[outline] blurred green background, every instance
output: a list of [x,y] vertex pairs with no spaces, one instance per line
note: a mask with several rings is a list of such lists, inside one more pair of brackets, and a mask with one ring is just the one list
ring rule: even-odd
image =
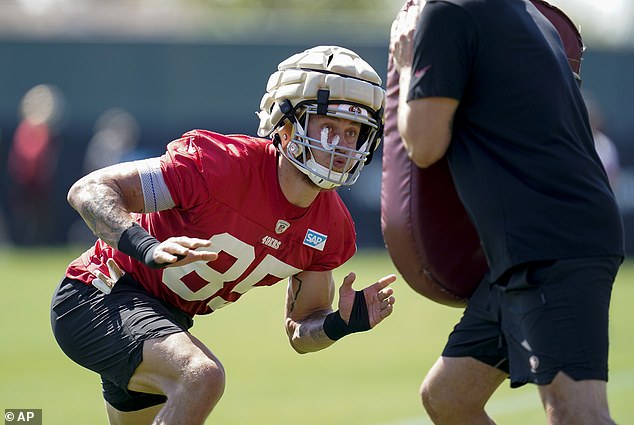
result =
[[[283,327],[284,281],[270,288],[256,288],[241,298],[240,302],[207,316],[197,317],[192,332],[209,346],[224,364],[227,374],[227,387],[223,398],[208,420],[208,424],[241,425],[273,424],[278,425],[429,425],[418,398],[418,387],[424,375],[440,353],[447,335],[460,315],[462,310],[438,305],[415,294],[400,277],[394,285],[397,301],[393,315],[370,332],[348,336],[324,351],[300,356],[289,347]],[[50,297],[68,262],[81,252],[82,248],[66,249],[0,250],[0,272],[2,288],[0,315],[2,348],[0,352],[0,410],[20,408],[43,409],[44,425],[95,425],[107,423],[97,375],[75,365],[62,354],[51,334],[49,320]],[[613,291],[610,332],[611,340],[609,398],[614,419],[620,424],[634,424],[634,364],[631,357],[634,352],[634,263],[630,260],[622,267]],[[498,424],[531,425],[546,423],[535,387],[530,385],[511,391],[505,383],[489,404],[489,410]],[[395,271],[389,258],[383,250],[361,251],[335,274],[339,283],[349,271],[357,272],[357,288]]]

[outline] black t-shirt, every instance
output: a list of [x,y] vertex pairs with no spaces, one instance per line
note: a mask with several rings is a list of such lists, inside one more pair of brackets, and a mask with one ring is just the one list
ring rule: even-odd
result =
[[454,118],[452,138],[447,157],[457,190],[479,234],[494,280],[510,267],[525,262],[546,259],[625,255],[621,217],[603,167],[595,150],[584,102],[565,55],[562,43],[555,29],[528,0],[428,0],[421,15],[415,37],[415,52],[408,100],[426,97],[447,97],[457,99],[460,103]]

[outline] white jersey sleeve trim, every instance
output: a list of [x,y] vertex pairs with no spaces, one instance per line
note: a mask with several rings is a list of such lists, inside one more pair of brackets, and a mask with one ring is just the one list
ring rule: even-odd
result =
[[175,205],[164,179],[160,166],[160,159],[159,157],[135,161],[141,182],[144,201],[144,213],[155,212],[173,208]]

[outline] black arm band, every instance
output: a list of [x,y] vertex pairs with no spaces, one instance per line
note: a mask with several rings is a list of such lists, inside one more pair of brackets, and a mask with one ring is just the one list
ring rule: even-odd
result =
[[366,331],[371,329],[365,296],[363,291],[356,291],[350,318],[348,325],[341,317],[338,310],[326,316],[323,326],[324,331],[329,338],[335,341],[351,333]]
[[327,315],[324,321],[323,328],[326,335],[330,339],[335,341],[349,334],[348,326],[340,315],[338,310]]
[[152,268],[160,268],[164,266],[157,263],[153,260],[153,252],[160,243],[157,239],[152,236],[144,229],[136,223],[135,223],[123,232],[118,243],[117,249],[135,259]]

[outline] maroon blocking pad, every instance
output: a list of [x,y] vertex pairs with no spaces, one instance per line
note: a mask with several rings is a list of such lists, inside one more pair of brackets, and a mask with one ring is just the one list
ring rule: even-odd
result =
[[396,111],[398,100],[398,75],[391,60],[388,64],[385,134],[383,152],[383,168],[381,198],[381,224],[385,243],[394,264],[407,283],[418,293],[436,302],[455,307],[463,307],[488,268],[478,237],[458,197],[449,171],[447,162],[444,158],[429,168],[420,169],[410,161],[398,133]]

